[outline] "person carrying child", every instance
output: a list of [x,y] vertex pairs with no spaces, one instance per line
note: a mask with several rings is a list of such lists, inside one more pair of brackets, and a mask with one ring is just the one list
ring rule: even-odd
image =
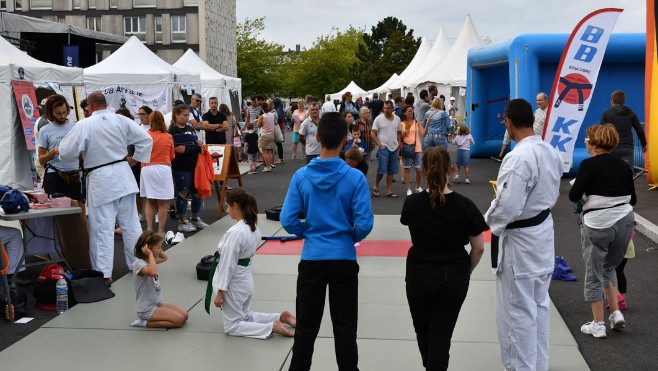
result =
[[470,156],[470,146],[475,143],[469,128],[465,124],[461,124],[458,128],[456,137],[453,139],[453,143],[458,146],[457,155],[457,159],[455,168],[454,179],[453,179],[455,183],[459,183],[459,171],[462,166],[464,169],[465,183],[470,184],[469,176]]
[[165,262],[168,258],[162,249],[164,237],[147,229],[139,238],[135,246],[134,254],[136,259],[132,265],[133,273],[133,281],[136,293],[136,309],[138,318],[131,323],[131,327],[170,328],[180,328],[188,318],[188,312],[173,304],[163,302],[161,287],[158,274],[157,264]]
[[[224,332],[231,336],[241,336],[260,339],[267,339],[274,333],[289,337],[295,334],[283,324],[286,324],[293,328],[296,326],[296,319],[288,310],[280,313],[263,313],[251,311],[251,305],[254,289],[251,260],[261,242],[261,233],[257,225],[257,204],[255,198],[241,189],[228,191],[226,196],[227,210],[228,216],[237,222],[224,234],[218,245],[219,261],[211,279],[213,291],[216,292],[214,299],[215,306],[222,309]],[[209,311],[209,304],[205,309]]]
[[257,174],[256,170],[259,150],[258,145],[258,134],[254,130],[254,124],[249,122],[245,125],[246,131],[244,134],[244,152],[247,156],[247,160],[249,161],[250,169],[248,173],[250,175]]

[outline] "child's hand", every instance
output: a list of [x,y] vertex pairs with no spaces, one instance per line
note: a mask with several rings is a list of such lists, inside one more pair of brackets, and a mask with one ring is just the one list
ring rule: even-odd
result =
[[142,248],[142,252],[148,257],[153,255],[152,251],[149,249],[148,245],[144,245]]

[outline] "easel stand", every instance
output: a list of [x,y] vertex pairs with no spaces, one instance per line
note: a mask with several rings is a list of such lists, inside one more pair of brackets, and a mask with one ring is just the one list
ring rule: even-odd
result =
[[219,205],[217,217],[217,220],[223,216],[225,195],[228,179],[237,179],[240,188],[243,188],[242,179],[237,159],[234,152],[233,145],[228,144],[224,145],[209,145],[208,148],[211,154],[215,151],[211,150],[220,147],[224,147],[223,151],[222,164],[219,170],[215,166],[215,180],[213,181],[218,199]]

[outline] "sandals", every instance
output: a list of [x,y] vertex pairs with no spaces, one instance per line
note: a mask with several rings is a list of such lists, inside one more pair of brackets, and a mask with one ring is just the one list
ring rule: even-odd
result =
[[376,197],[380,197],[378,196],[380,195],[378,189],[374,189],[373,187],[372,192],[372,196]]
[[387,197],[394,198],[398,198],[398,195],[394,193],[390,192],[392,193],[386,193],[385,196]]

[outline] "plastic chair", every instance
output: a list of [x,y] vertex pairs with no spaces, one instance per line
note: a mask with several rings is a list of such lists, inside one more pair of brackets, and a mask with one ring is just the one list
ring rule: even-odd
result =
[[491,185],[493,189],[493,193],[494,193],[493,199],[496,199],[497,193],[497,181],[495,180],[490,180],[489,182]]
[[7,304],[5,308],[0,308],[5,311],[6,318],[13,323],[14,321],[14,308],[11,301],[11,289],[7,278],[7,274],[9,265],[9,261],[8,256],[6,252],[4,244],[0,244],[0,296]]

